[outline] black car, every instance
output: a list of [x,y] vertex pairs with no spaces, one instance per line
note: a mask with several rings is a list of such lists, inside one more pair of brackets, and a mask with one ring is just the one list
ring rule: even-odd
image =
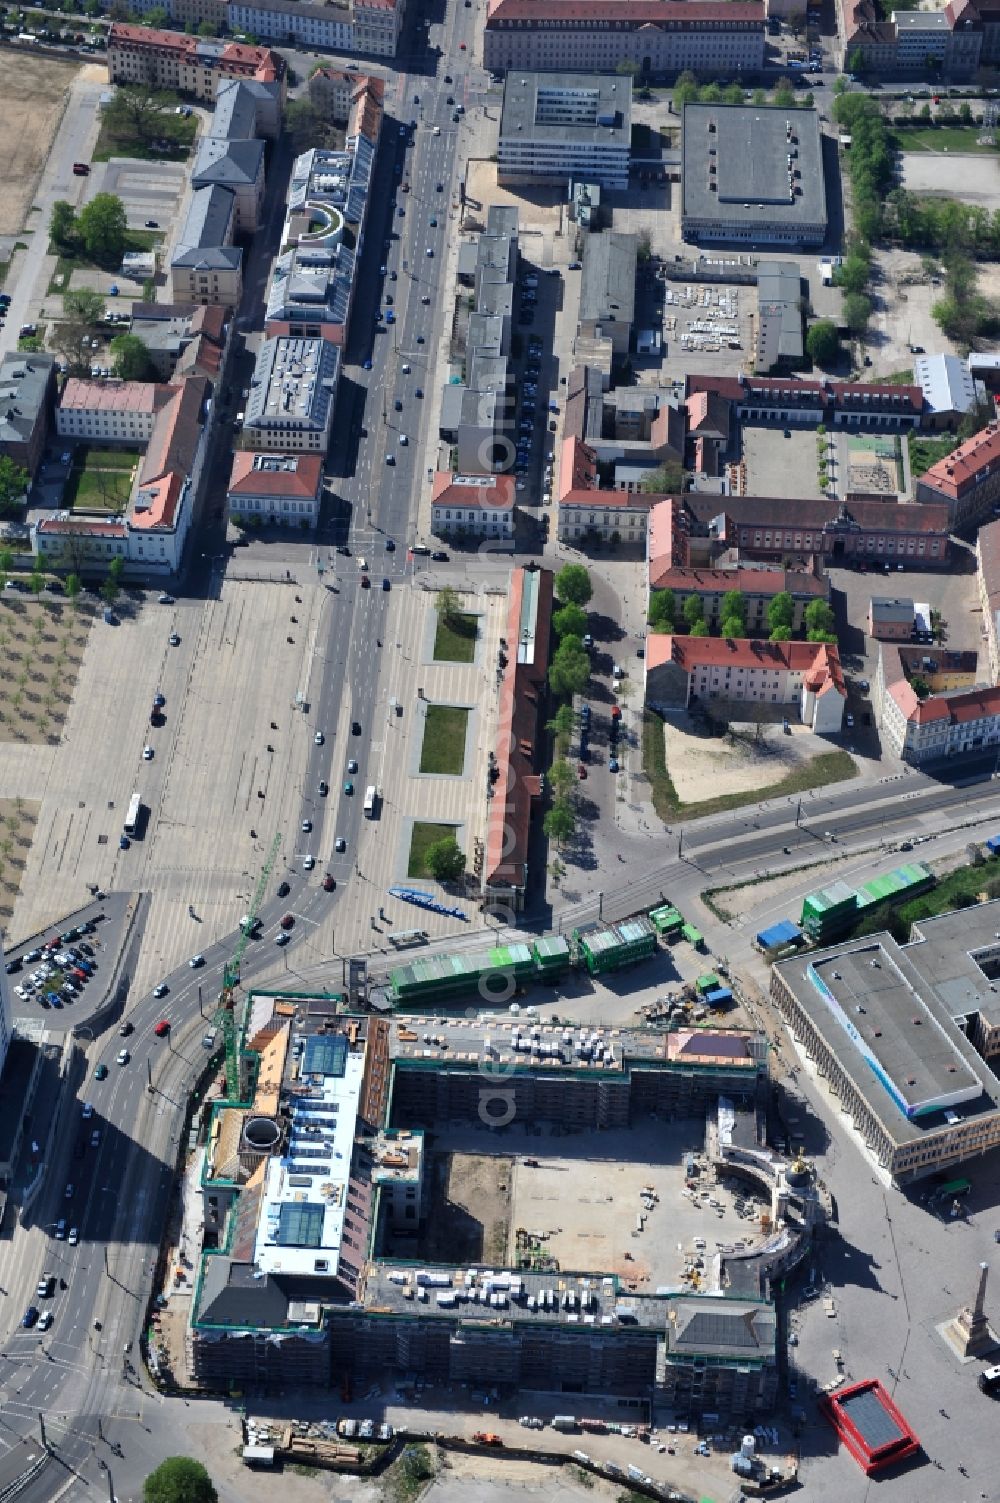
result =
[[326,780],[320,780],[318,786],[318,790],[321,797],[327,797],[329,790],[328,784]]
[[22,967],[22,963],[21,959],[15,959],[6,963],[6,974],[10,975],[19,972]]
[[434,562],[449,562],[449,554],[446,552],[441,550],[433,551],[431,557]]
[[359,736],[362,730],[361,723],[355,719],[352,723],[351,729],[352,735]]
[[36,1306],[29,1304],[22,1318],[21,1324],[23,1329],[30,1329],[36,1324],[39,1318],[39,1312]]
[[282,898],[288,895],[290,891],[290,884],[286,881],[282,881],[277,888],[277,895]]

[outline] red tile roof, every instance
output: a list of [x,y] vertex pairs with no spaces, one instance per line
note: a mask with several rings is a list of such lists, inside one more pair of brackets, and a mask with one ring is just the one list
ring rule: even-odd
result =
[[829,380],[801,380],[790,377],[753,377],[735,378],[717,377],[708,373],[689,373],[686,378],[687,397],[705,393],[721,396],[739,404],[779,401],[783,396],[800,406],[811,400],[835,410],[856,411],[888,409],[920,414],[925,406],[921,387],[890,384],[840,382]]
[[786,591],[794,595],[808,595],[819,598],[825,596],[826,590],[822,580],[808,572],[779,569],[757,569],[742,567],[713,569],[673,566],[663,570],[650,584],[652,588],[669,588],[679,592],[720,593],[736,590],[749,595],[773,595]]
[[807,687],[814,691],[825,692],[831,688],[846,697],[838,649],[833,645],[802,642],[772,642],[754,639],[725,639],[652,633],[646,637],[645,660],[647,672],[672,662],[688,674],[701,667],[730,667],[759,670],[802,672]]
[[955,501],[985,479],[1000,461],[1000,423],[994,421],[928,469],[919,482]]
[[1000,611],[1000,519],[980,527],[977,536],[977,545],[980,573],[990,610],[994,612]]
[[173,527],[178,503],[183,495],[185,483],[194,466],[198,445],[202,437],[204,408],[211,385],[204,377],[188,377],[166,389],[173,394],[170,403],[157,416],[141,468],[130,518],[131,526],[144,530]]
[[126,539],[129,530],[123,523],[115,522],[86,521],[73,518],[43,518],[37,525],[36,531],[48,534],[56,534],[65,533],[74,535],[93,536]]
[[[554,578],[550,570],[514,569],[511,579],[506,639],[513,646],[501,685],[498,723],[496,733],[496,766],[499,773],[490,807],[485,846],[484,879],[485,886],[522,886],[526,879],[528,843],[532,805],[542,790],[536,769],[536,742],[540,734],[539,719],[544,704]],[[537,579],[537,605],[530,658],[522,662],[521,643],[526,586],[530,575]]]
[[[108,32],[108,53],[119,47],[127,50],[156,51],[172,53],[191,66],[202,65],[198,51],[206,45],[203,39],[167,30],[160,30],[114,21]],[[254,78],[258,82],[272,82],[282,79],[285,69],[284,59],[267,47],[231,42],[223,47],[215,65],[223,75]]]
[[[264,495],[312,500],[318,494],[323,474],[323,456],[318,454],[300,454],[292,456],[259,455],[251,451],[238,451],[234,455],[228,489],[229,495],[244,496]],[[258,458],[280,458],[293,461],[293,468],[255,469],[254,464]]]
[[515,500],[515,480],[512,474],[499,474],[489,477],[465,477],[456,475],[449,471],[436,471],[432,486],[432,501],[433,505],[497,510],[513,508]]

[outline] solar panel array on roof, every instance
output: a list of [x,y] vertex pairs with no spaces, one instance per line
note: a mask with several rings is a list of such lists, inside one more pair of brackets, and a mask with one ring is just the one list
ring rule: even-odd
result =
[[322,1205],[307,1203],[286,1203],[281,1206],[279,1211],[276,1241],[280,1246],[317,1248],[322,1246],[322,1236],[326,1209]]
[[839,1406],[850,1423],[857,1431],[872,1454],[877,1453],[887,1446],[896,1445],[908,1437],[882,1403],[877,1388],[865,1388],[858,1392],[848,1394],[839,1400]]
[[348,1048],[348,1040],[342,1033],[333,1035],[313,1035],[307,1038],[305,1046],[303,1064],[303,1074],[312,1074],[335,1077],[344,1077]]

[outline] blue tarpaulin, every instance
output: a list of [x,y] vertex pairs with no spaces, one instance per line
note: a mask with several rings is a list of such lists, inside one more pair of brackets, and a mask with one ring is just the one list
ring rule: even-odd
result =
[[787,944],[801,942],[803,937],[801,929],[790,920],[784,920],[756,935],[756,944],[763,949],[774,949]]

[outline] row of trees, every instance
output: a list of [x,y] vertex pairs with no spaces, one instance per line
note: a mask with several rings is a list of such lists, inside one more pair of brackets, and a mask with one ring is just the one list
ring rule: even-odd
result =
[[[688,595],[679,608],[675,593],[671,588],[651,591],[647,619],[654,630],[666,633],[680,632],[701,638],[711,634],[704,617],[704,607],[701,597],[695,594]],[[723,596],[720,607],[720,637],[731,639],[747,637],[746,598],[740,590],[731,590]],[[784,590],[773,597],[766,608],[770,641],[785,641],[792,639],[795,608],[793,596]],[[815,600],[806,607],[803,620],[807,641],[836,643],[834,613],[825,600]]]
[[[555,583],[558,605],[551,622],[558,642],[549,671],[549,685],[554,695],[562,701],[548,727],[555,739],[553,760],[547,776],[554,800],[545,815],[543,826],[546,836],[561,848],[575,833],[578,818],[574,796],[578,777],[567,759],[575,718],[571,703],[573,695],[584,692],[590,680],[591,667],[590,656],[582,641],[589,624],[585,608],[592,597],[592,584],[588,570],[579,564],[567,564],[558,572]],[[553,869],[556,874],[562,869],[557,865]]]
[[[740,83],[733,83],[724,87],[716,83],[700,84],[694,72],[686,71],[680,74],[672,90],[673,105],[677,113],[681,113],[686,103],[716,104],[743,104],[745,91]],[[780,108],[811,107],[814,102],[812,94],[799,95],[786,83],[780,83],[769,97],[764,89],[759,88],[754,91],[752,97],[754,104],[761,107],[771,104]]]

